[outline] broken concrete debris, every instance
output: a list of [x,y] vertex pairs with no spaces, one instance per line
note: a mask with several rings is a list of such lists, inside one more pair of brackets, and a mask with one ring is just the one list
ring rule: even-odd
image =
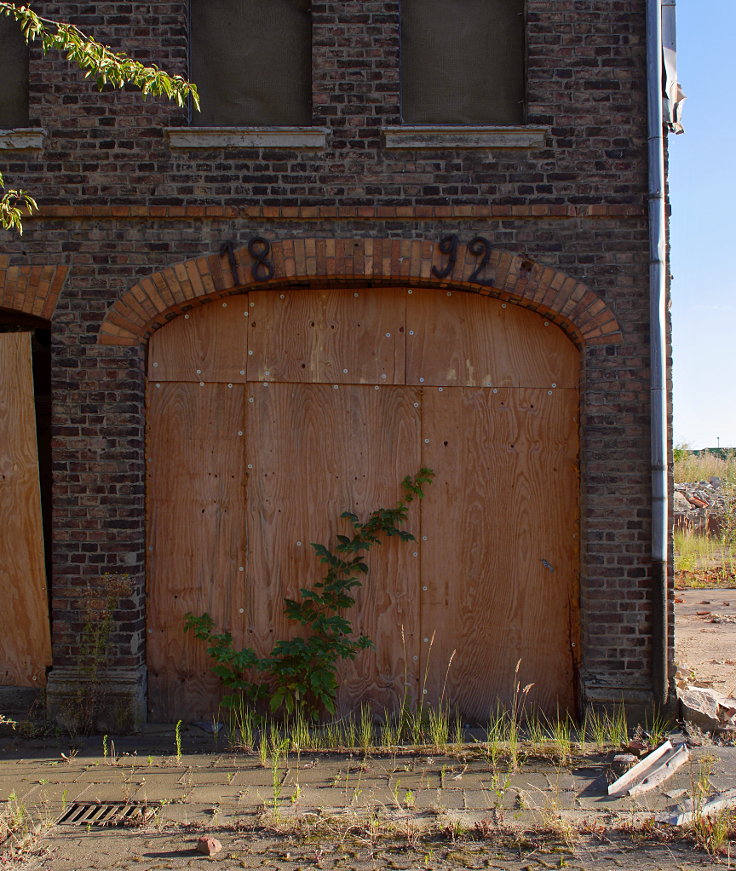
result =
[[713,689],[695,686],[682,686],[678,684],[677,693],[681,706],[684,719],[695,724],[705,731],[720,731],[736,729],[736,699],[724,695]]
[[625,795],[632,796],[651,790],[667,779],[682,765],[689,759],[689,751],[686,744],[682,743],[675,745],[667,740],[638,762],[608,787],[608,797],[617,798]]
[[720,478],[714,477],[707,481],[684,483],[675,483],[673,501],[674,528],[717,535],[722,531],[724,518],[733,507],[734,494],[732,489],[724,486]]
[[690,823],[699,818],[712,816],[722,811],[736,806],[736,788],[720,793],[699,806],[691,799],[687,800],[679,811],[674,813],[664,813],[657,816],[658,821],[680,826]]

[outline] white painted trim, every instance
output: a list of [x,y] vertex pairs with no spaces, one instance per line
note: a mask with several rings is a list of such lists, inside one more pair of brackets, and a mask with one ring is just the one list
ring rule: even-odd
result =
[[409,125],[398,127],[385,127],[383,131],[386,148],[419,149],[510,148],[526,149],[543,147],[549,131],[548,127],[527,125],[519,126]]
[[38,128],[14,128],[10,129],[0,129],[0,150],[40,150],[44,148],[45,130]]
[[298,149],[322,149],[326,147],[329,129],[320,127],[177,127],[164,129],[172,148],[192,149],[231,148],[275,148]]

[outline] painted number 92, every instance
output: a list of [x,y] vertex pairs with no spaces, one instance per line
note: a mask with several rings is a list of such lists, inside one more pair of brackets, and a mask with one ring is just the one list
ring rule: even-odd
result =
[[[490,260],[491,244],[487,238],[480,236],[475,236],[467,245],[467,249],[474,257],[479,258],[478,264],[467,280],[477,284],[490,287],[493,283],[493,278],[482,277]],[[457,234],[442,236],[438,244],[439,251],[448,258],[444,267],[440,268],[433,266],[431,272],[434,277],[441,279],[451,276],[457,263],[458,253],[460,242]]]

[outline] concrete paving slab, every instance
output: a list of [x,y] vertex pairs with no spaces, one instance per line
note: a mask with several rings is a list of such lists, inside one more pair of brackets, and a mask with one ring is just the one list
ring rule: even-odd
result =
[[[223,832],[230,839],[237,828],[267,822],[273,827],[313,825],[333,818],[364,832],[378,819],[409,832],[415,827],[441,825],[448,833],[466,831],[474,826],[551,829],[579,826],[640,825],[660,810],[671,808],[692,791],[695,781],[706,771],[714,788],[726,788],[736,784],[736,747],[695,747],[692,762],[658,789],[637,798],[610,799],[606,794],[605,761],[598,756],[569,767],[531,759],[514,772],[493,771],[486,757],[467,752],[465,760],[434,754],[408,758],[381,756],[365,760],[355,755],[316,756],[297,759],[292,753],[279,769],[280,797],[274,810],[272,769],[262,767],[257,756],[217,752],[148,761],[144,754],[112,763],[97,755],[50,767],[48,754],[40,761],[0,759],[0,801],[7,801],[12,790],[21,795],[30,813],[48,822],[57,818],[63,805],[80,798],[110,800],[125,798],[164,803],[149,833],[128,833],[128,855],[143,835],[158,843],[157,827],[173,825]],[[81,857],[92,839],[109,846],[124,843],[108,833],[65,834],[55,830],[49,842],[71,844]],[[152,867],[188,867],[183,857],[172,851],[173,858],[158,857]],[[99,864],[76,867],[127,867],[112,848],[108,866],[104,847]],[[62,863],[46,867],[61,871],[75,866]],[[179,839],[188,837],[185,830],[179,830]]]

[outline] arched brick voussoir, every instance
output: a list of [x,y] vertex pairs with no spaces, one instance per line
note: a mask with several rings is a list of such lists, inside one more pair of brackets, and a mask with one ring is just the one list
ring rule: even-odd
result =
[[8,266],[9,258],[0,256],[0,308],[20,312],[50,321],[55,311],[61,290],[68,272],[67,265],[38,265]]
[[472,253],[467,246],[461,246],[452,273],[441,280],[432,274],[433,265],[441,272],[449,262],[434,240],[351,238],[295,238],[272,242],[268,257],[272,277],[265,279],[267,271],[244,246],[222,256],[211,255],[177,263],[140,280],[110,308],[99,330],[100,344],[134,345],[146,339],[156,329],[181,312],[214,298],[257,288],[301,286],[386,285],[456,289],[499,298],[535,310],[563,328],[577,345],[618,343],[622,339],[620,327],[613,311],[594,291],[564,273],[519,255],[491,248],[487,264],[479,270],[483,258]]

